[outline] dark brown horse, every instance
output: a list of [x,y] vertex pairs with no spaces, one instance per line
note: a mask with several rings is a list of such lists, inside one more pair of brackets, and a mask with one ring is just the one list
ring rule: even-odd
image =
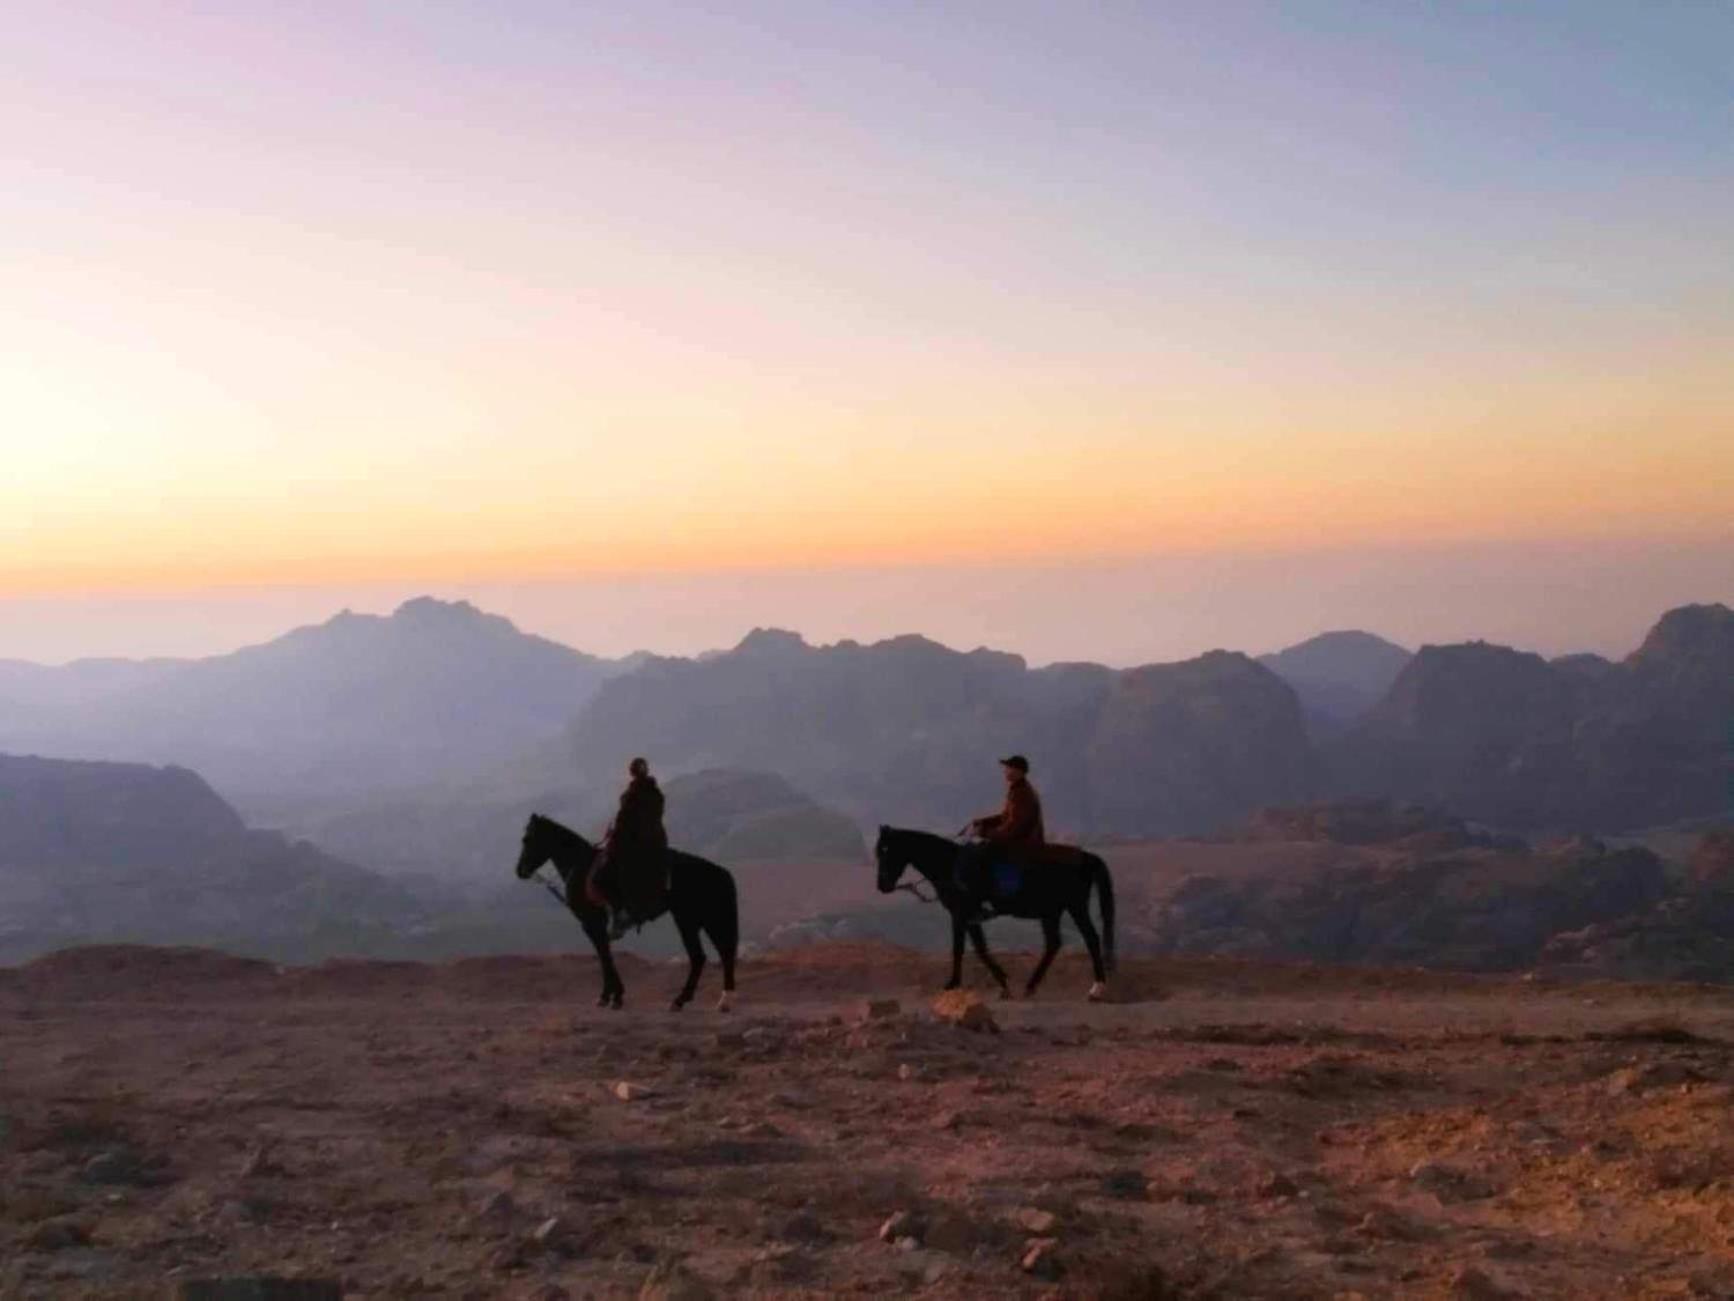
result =
[[[722,964],[724,988],[717,1009],[729,1011],[735,986],[735,965],[739,936],[738,901],[735,880],[726,869],[696,856],[671,850],[668,904],[690,962],[686,983],[671,1007],[679,1011],[691,1001],[706,961],[700,935],[708,936]],[[534,813],[527,822],[515,874],[522,880],[530,879],[544,863],[552,862],[561,879],[563,888],[556,892],[577,920],[596,951],[603,971],[603,989],[597,1005],[620,1009],[626,990],[610,951],[607,910],[590,902],[585,893],[585,881],[598,851],[591,842],[552,819]]]
[[[1032,864],[1017,871],[1015,884],[989,896],[995,915],[1038,919],[1044,932],[1044,953],[1026,983],[1025,996],[1033,995],[1059,949],[1061,916],[1069,916],[1082,934],[1093,964],[1094,978],[1088,997],[1094,1001],[1105,996],[1107,976],[1114,966],[1115,901],[1109,868],[1099,856],[1080,850],[1077,862]],[[875,849],[878,888],[883,894],[907,887],[899,884],[906,868],[913,867],[933,887],[938,901],[950,912],[952,925],[952,969],[946,989],[959,987],[965,934],[1006,997],[1010,995],[1006,975],[987,948],[981,925],[974,919],[977,902],[960,890],[955,877],[956,858],[963,848],[957,842],[931,833],[881,826]],[[1102,914],[1103,934],[1099,936],[1089,914],[1088,902],[1094,889]]]

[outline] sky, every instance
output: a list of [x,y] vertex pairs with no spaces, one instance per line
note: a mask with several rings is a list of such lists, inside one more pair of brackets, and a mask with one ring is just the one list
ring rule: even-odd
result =
[[1138,662],[1225,644],[1264,650],[1326,628],[1363,625],[1410,642],[1484,636],[1550,649],[1626,650],[1666,605],[1734,596],[1734,6],[1719,4],[736,4],[53,4],[14,0],[0,29],[0,658],[216,652],[350,606],[381,609],[418,592],[470,597],[588,649],[694,651],[770,623],[826,639],[917,631],[1049,657]]

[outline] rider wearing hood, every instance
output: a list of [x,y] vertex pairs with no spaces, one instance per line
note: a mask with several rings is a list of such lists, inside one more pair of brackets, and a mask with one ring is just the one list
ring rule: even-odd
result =
[[620,939],[629,925],[641,925],[659,913],[666,904],[668,841],[663,822],[665,797],[643,758],[634,758],[628,767],[629,783],[620,797],[617,812],[606,833],[592,878],[596,890],[615,909],[611,938]]

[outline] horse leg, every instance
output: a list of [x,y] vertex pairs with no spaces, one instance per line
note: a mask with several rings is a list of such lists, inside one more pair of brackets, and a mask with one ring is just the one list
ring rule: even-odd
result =
[[1087,899],[1068,907],[1068,912],[1079,930],[1088,949],[1092,964],[1094,979],[1087,996],[1090,1001],[1100,1001],[1106,994],[1106,974],[1100,937],[1088,913]]
[[949,991],[959,988],[962,982],[961,967],[964,947],[965,925],[961,915],[956,912],[951,912],[952,932],[952,962],[950,978],[944,988]]
[[675,919],[683,945],[689,958],[689,970],[684,987],[674,1001],[671,1010],[678,1011],[684,1008],[692,999],[701,974],[706,962],[698,925],[692,918],[678,914]]
[[1029,977],[1025,990],[1025,997],[1031,997],[1041,982],[1061,945],[1059,918],[1058,913],[1045,916],[1041,919],[1044,939],[1044,952],[1036,967]]
[[1006,973],[993,957],[986,946],[983,928],[978,924],[970,924],[968,928],[968,933],[974,949],[979,959],[988,969],[999,986],[1001,998],[1010,998],[1010,992]]
[[581,923],[583,930],[592,943],[600,962],[603,978],[603,987],[596,1006],[618,1010],[622,1007],[625,988],[613,959],[605,921],[593,924],[586,922]]
[[717,1011],[727,1012],[732,1010],[735,987],[735,966],[737,954],[734,944],[718,942],[715,935],[711,935],[713,946],[717,949],[723,968],[723,989],[717,1004]]

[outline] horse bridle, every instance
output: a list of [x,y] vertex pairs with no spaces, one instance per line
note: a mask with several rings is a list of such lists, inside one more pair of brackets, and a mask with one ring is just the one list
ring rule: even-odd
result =
[[[921,881],[917,880],[912,882],[900,883],[894,887],[894,891],[910,893],[923,903],[940,902],[940,897],[937,890],[931,894],[923,893]],[[973,824],[967,824],[957,835],[960,840],[967,836],[973,829]]]

